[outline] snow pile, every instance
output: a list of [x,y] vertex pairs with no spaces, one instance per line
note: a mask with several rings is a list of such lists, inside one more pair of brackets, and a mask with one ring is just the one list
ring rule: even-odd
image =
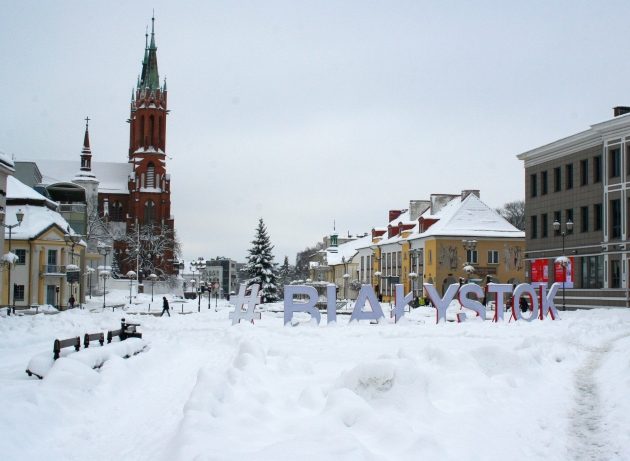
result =
[[[347,315],[338,315],[336,325],[299,322],[293,327],[283,327],[283,313],[264,309],[261,321],[230,326],[227,301],[185,316],[172,311],[172,317],[139,316],[143,337],[151,340],[151,349],[129,359],[99,356],[107,349],[95,344],[83,355],[70,351],[55,363],[43,381],[26,377],[24,366],[33,355],[51,350],[54,337],[69,338],[78,331],[106,331],[130,313],[99,309],[103,299],[94,297],[84,310],[74,309],[56,315],[12,316],[0,320],[0,379],[2,383],[0,429],[6,443],[0,444],[0,459],[90,459],[187,460],[194,459],[241,460],[421,460],[517,460],[630,459],[630,407],[624,391],[630,384],[630,311],[610,309],[560,313],[562,321],[435,323],[434,309],[415,309],[396,325],[389,316],[384,324],[374,325],[365,322],[349,325]],[[147,311],[151,295],[138,294],[138,310]],[[106,296],[114,302],[125,299],[125,290],[113,291]],[[91,368],[103,360],[98,372]]]
[[[114,357],[128,358],[141,352],[146,349],[147,345],[145,341],[139,338],[129,338],[124,341],[114,342],[100,346],[97,341],[89,348],[84,348],[77,352],[71,347],[62,349],[62,355],[58,360],[54,360],[52,352],[43,352],[33,357],[29,362],[27,367],[27,371],[38,377],[43,378],[55,373],[57,368],[67,369],[69,365],[65,364],[69,360],[77,362],[91,369],[99,368],[108,360]],[[71,369],[76,369],[74,363]]]

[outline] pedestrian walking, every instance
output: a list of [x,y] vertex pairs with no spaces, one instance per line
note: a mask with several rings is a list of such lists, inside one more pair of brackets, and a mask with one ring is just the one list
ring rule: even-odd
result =
[[168,301],[165,296],[163,298],[163,308],[162,312],[160,316],[164,316],[163,315],[165,311],[170,318],[169,305]]
[[73,295],[71,295],[68,301],[68,304],[69,308],[74,308],[76,300],[75,299]]

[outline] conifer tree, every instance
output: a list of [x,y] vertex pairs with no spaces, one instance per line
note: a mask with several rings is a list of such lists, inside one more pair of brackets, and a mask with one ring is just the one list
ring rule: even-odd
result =
[[263,303],[276,301],[278,298],[278,293],[276,269],[273,256],[271,252],[274,248],[271,244],[267,231],[262,218],[260,217],[254,240],[248,254],[246,268],[250,278],[248,282],[248,287],[257,283],[260,287],[260,292]]
[[284,287],[291,282],[292,275],[293,271],[291,266],[289,263],[288,256],[285,256],[283,264],[279,268],[278,280],[279,284],[279,292],[284,299]]

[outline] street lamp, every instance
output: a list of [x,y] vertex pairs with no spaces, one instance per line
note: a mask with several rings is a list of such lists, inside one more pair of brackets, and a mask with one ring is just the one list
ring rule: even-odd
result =
[[412,293],[415,301],[416,295],[416,281],[418,277],[418,274],[415,272],[410,272],[408,275],[411,280],[411,285]]
[[344,300],[348,300],[347,291],[348,279],[350,276],[347,269],[348,265],[348,261],[346,260],[345,256],[342,256],[342,263],[344,267],[344,273],[342,277],[343,277],[344,281]]
[[[0,211],[0,219],[2,223],[5,228],[9,229],[9,255],[12,255],[11,249],[12,235],[12,229],[21,225],[24,217],[24,214],[20,208],[16,213],[17,224],[5,224],[5,211],[3,207]],[[13,303],[11,303],[11,270],[12,264],[16,261],[13,257],[13,261],[9,261],[8,279],[8,283],[7,304],[13,306],[13,313],[15,313],[15,304],[14,291],[13,294]],[[12,309],[8,308],[8,312]]]
[[[563,305],[562,310],[566,310],[565,297],[566,270],[569,263],[569,259],[565,255],[565,240],[566,234],[572,231],[574,223],[569,219],[565,224],[565,229],[561,231],[562,241],[562,253],[561,257],[557,258],[556,262],[561,264],[563,268],[563,280],[562,289]],[[556,219],[553,223],[553,229],[557,232],[561,230],[561,223]]]
[[89,298],[92,299],[92,288],[91,279],[92,275],[95,271],[92,267],[88,267],[87,269],[87,273],[89,289]]
[[111,246],[103,243],[99,241],[97,248],[98,253],[104,257],[103,269],[99,275],[103,280],[103,308],[105,308],[106,288],[106,279],[110,276],[110,272],[107,270],[106,259],[108,255],[112,248]]
[[152,303],[154,299],[154,284],[156,280],[158,277],[156,274],[152,273],[148,276],[148,277],[151,282],[151,299]]
[[200,312],[200,305],[202,292],[201,289],[201,279],[200,281],[201,270],[206,267],[206,263],[202,256],[198,258],[198,259],[190,263],[191,270],[193,273],[193,278],[195,270],[198,272],[199,277],[197,285],[197,289],[196,289],[198,297],[198,312]]
[[129,278],[130,282],[129,286],[130,290],[129,300],[129,304],[131,304],[132,298],[132,292],[133,280],[136,275],[137,275],[135,271],[129,270],[126,274],[127,277]]
[[[82,237],[80,235],[68,233],[64,235],[64,240],[67,244],[71,246],[71,250],[70,254],[71,258],[71,262],[70,266],[66,266],[66,278],[70,283],[71,291],[71,295],[74,299],[74,283],[80,281],[79,276],[79,267],[74,265],[74,247],[80,242]],[[69,226],[67,230],[70,230]],[[80,306],[80,299],[79,304]]]

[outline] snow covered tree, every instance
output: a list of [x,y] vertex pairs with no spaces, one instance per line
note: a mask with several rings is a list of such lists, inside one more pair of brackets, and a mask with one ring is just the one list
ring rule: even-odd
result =
[[247,260],[246,268],[250,278],[246,286],[257,284],[260,286],[260,292],[263,303],[276,301],[278,297],[277,277],[275,264],[273,261],[274,258],[271,252],[274,248],[271,244],[267,231],[262,218],[260,218],[256,231],[256,235],[252,243]]

